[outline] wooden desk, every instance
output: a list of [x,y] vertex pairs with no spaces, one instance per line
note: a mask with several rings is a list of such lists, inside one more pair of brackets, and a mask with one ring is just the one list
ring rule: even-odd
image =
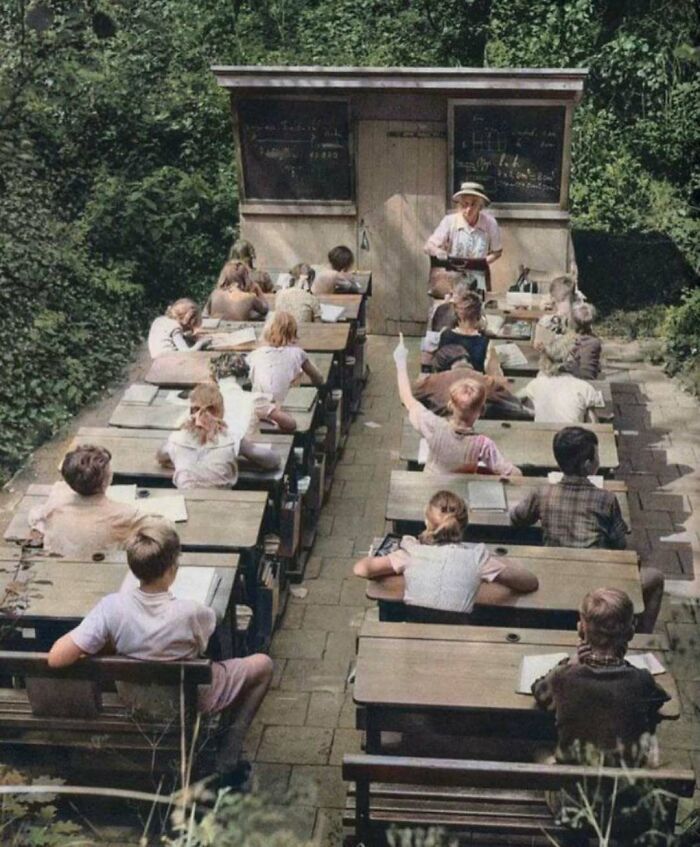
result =
[[[475,474],[431,474],[412,471],[392,470],[385,517],[387,521],[392,521],[400,532],[402,523],[423,523],[425,508],[431,497],[439,490],[450,490],[468,502],[469,496],[469,485],[495,481],[499,478]],[[469,509],[469,526],[510,527],[508,511],[535,490],[551,485],[545,477],[512,477],[502,482],[506,503],[506,510]],[[604,487],[616,495],[625,522],[631,527],[631,520],[626,485],[624,481],[610,480],[604,482]]]
[[[403,730],[408,715],[433,716],[443,734],[472,735],[490,731],[504,735],[507,723],[522,738],[554,737],[554,718],[537,707],[533,697],[515,692],[522,657],[529,654],[576,651],[577,633],[568,631],[409,624],[366,623],[360,633],[354,690],[354,703],[364,708],[368,753],[379,753],[381,730]],[[678,718],[681,712],[677,687],[670,671],[655,678],[673,696],[662,712],[666,718]],[[656,636],[635,636],[632,643],[633,652],[653,649],[665,666],[668,645]]]
[[[532,470],[541,473],[559,469],[553,455],[552,442],[555,435],[565,425],[557,424],[536,423],[532,421],[499,421],[482,419],[476,422],[475,431],[491,438],[506,458],[525,471]],[[615,434],[612,425],[606,423],[590,424],[578,424],[595,432],[599,440],[600,473],[604,475],[609,474],[617,468],[619,463]],[[421,436],[415,431],[406,416],[404,420],[400,451],[400,458],[411,466],[420,467],[418,456]]]
[[[306,352],[315,352],[337,354],[345,353],[349,346],[351,326],[348,322],[333,323],[313,322],[298,324],[298,334],[299,344]],[[217,328],[209,330],[202,330],[201,334],[216,339],[217,335],[233,332],[243,328],[254,328],[256,335],[256,341],[240,345],[230,346],[218,346],[215,352],[237,351],[241,352],[252,351],[261,341],[263,326],[262,322],[250,322],[226,321],[222,320]]]
[[[261,491],[198,489],[180,491],[165,488],[151,489],[141,489],[155,496],[184,496],[188,515],[188,521],[175,524],[184,551],[228,553],[236,552],[253,554],[257,547],[263,524],[268,498],[267,492]],[[29,536],[28,516],[31,509],[42,504],[48,496],[51,486],[47,484],[32,484],[28,489],[15,510],[11,521],[4,535],[4,541],[26,543]]]
[[[343,307],[344,310],[337,322],[340,323],[358,321],[363,299],[363,294],[331,294],[329,295],[321,295],[317,298],[323,304]],[[264,295],[271,311],[275,309],[275,293]]]
[[[634,551],[619,551],[539,547],[519,545],[489,544],[488,548],[491,553],[507,562],[521,563],[538,577],[539,587],[537,591],[527,594],[508,593],[504,600],[500,590],[494,599],[493,585],[484,582],[477,597],[472,622],[496,620],[503,625],[554,625],[562,629],[575,627],[582,598],[590,591],[604,585],[625,591],[631,597],[636,615],[644,611],[637,555]],[[405,582],[402,574],[377,580],[367,580],[366,596],[379,603],[380,620],[440,619],[441,613],[430,614],[431,610],[420,609],[413,615],[414,608],[403,603]],[[446,617],[458,624],[467,622],[467,615],[448,614]]]
[[[159,389],[154,398],[148,403],[130,401],[122,398],[109,419],[109,426],[130,429],[143,429],[172,430],[179,429],[188,412],[188,404],[174,404],[167,399],[171,393],[177,394],[177,390]],[[317,407],[318,389],[309,386],[290,389],[290,393],[281,407],[293,416],[297,424],[295,434],[304,436],[311,431]],[[278,429],[268,422],[260,421],[260,432],[278,434]],[[294,403],[300,400],[308,401],[309,407],[306,411],[294,407]]]
[[[156,458],[157,451],[167,438],[167,434],[162,431],[150,429],[129,429],[81,427],[69,446],[69,451],[82,444],[93,444],[107,448],[112,454],[112,468],[115,476],[130,482],[168,481],[172,478],[173,470],[160,465]],[[254,442],[270,444],[280,459],[280,467],[274,471],[257,469],[241,456],[239,459],[239,482],[266,488],[275,487],[282,481],[291,458],[294,439],[292,435],[263,434],[253,437]]]
[[[13,571],[0,568],[0,596],[7,582],[26,583],[25,607],[18,618],[19,630],[25,646],[38,649],[36,642],[42,640],[47,648],[59,634],[76,626],[100,600],[108,594],[118,592],[128,571],[126,560],[93,562],[68,560],[60,558],[36,556],[17,565]],[[220,642],[227,645],[223,659],[233,656],[233,634],[235,630],[235,605],[233,601],[233,591],[237,576],[239,560],[238,555],[204,554],[183,553],[180,562],[181,566],[215,567],[218,581],[211,604],[224,631],[219,633]]]
[[[540,308],[530,308],[518,306],[512,306],[508,304],[505,298],[488,299],[484,309],[484,313],[501,315],[508,320],[519,321],[526,321],[532,324],[537,323],[540,319],[548,314],[552,314],[552,310],[547,310]],[[488,305],[492,303],[496,305]]]
[[[211,381],[209,370],[209,363],[212,358],[221,355],[221,351],[201,351],[189,353],[174,353],[154,359],[144,379],[146,383],[172,388],[190,388],[197,384]],[[327,353],[312,353],[309,357],[321,372],[324,379],[324,387],[330,387],[332,382],[332,375],[334,360],[333,354]],[[301,379],[301,385],[311,385],[310,380],[304,372]]]

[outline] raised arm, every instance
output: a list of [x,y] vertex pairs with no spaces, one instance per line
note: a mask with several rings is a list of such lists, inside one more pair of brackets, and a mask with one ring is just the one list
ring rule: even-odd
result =
[[398,390],[400,399],[403,404],[409,412],[413,406],[422,406],[413,395],[407,368],[408,351],[404,343],[403,334],[399,334],[399,342],[393,353],[393,357],[396,364]]

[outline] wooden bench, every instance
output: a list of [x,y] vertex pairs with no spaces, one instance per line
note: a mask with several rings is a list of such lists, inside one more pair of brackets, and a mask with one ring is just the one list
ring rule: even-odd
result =
[[[211,663],[205,659],[176,662],[139,661],[122,657],[100,657],[84,659],[67,668],[53,669],[48,666],[46,653],[0,651],[0,666],[4,687],[0,688],[0,747],[35,750],[44,757],[46,750],[71,752],[82,770],[107,773],[113,766],[149,774],[180,770],[183,740],[188,757],[194,743],[198,753],[198,773],[213,771],[216,748],[211,734],[218,724],[224,728],[229,716],[203,722],[195,739],[195,725],[197,718],[197,686],[211,682]],[[115,693],[114,683],[148,684],[181,687],[179,713],[161,718],[134,715]],[[21,679],[25,687],[7,687],[10,679],[16,684]],[[225,763],[225,743],[220,758]]]
[[659,824],[662,832],[673,832],[679,797],[692,797],[696,777],[691,770],[661,769],[622,769],[489,761],[358,755],[344,755],[342,769],[343,779],[356,785],[348,794],[343,821],[355,832],[345,842],[349,845],[387,845],[386,830],[393,825],[398,827],[443,828],[458,837],[457,843],[475,845],[521,845],[531,847],[551,846],[555,842],[546,836],[551,834],[561,845],[588,845],[596,840],[556,823],[545,798],[545,792],[565,790],[572,797],[578,796],[578,787],[582,784],[605,791],[628,781],[645,781],[668,793],[665,823]]

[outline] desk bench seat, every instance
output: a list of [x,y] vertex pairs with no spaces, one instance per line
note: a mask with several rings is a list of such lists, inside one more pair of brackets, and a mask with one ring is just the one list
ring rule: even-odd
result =
[[[112,769],[126,769],[134,773],[148,774],[173,772],[179,768],[183,730],[179,716],[161,718],[136,716],[114,691],[114,682],[151,683],[176,686],[181,678],[183,683],[184,737],[189,757],[195,733],[197,686],[211,681],[211,666],[209,660],[195,660],[184,662],[146,662],[117,657],[84,659],[65,669],[48,668],[46,653],[1,651],[0,666],[5,684],[9,677],[22,680],[27,688],[0,687],[0,748],[53,750],[57,754],[74,753],[81,763],[77,767],[80,771],[109,773]],[[196,737],[197,749],[196,772],[209,773],[214,769],[215,746],[211,741],[211,730],[226,722],[226,716],[203,721]],[[74,718],[62,697],[62,686],[75,710]],[[82,682],[80,689],[66,692],[65,684]],[[95,690],[99,691],[99,705],[96,705]]]
[[[356,784],[348,793],[343,820],[355,832],[346,839],[346,845],[371,847],[387,844],[386,831],[389,827],[443,827],[459,837],[459,844],[544,846],[553,844],[544,831],[557,838],[562,845],[589,845],[588,837],[556,824],[545,799],[545,792],[566,789],[573,793],[576,785],[585,780],[609,786],[623,775],[619,769],[504,762],[359,755],[346,755],[343,760],[343,778]],[[626,771],[631,778],[650,781],[676,796],[692,796],[694,785],[693,771],[663,769],[657,770],[637,769]],[[669,803],[669,827],[675,820],[677,801]]]

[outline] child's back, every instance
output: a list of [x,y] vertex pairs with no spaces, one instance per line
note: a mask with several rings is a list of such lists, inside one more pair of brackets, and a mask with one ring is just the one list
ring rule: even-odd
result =
[[251,352],[248,357],[253,391],[263,393],[271,396],[275,403],[282,404],[292,384],[301,374],[303,364],[308,357],[304,350],[296,345],[277,347],[265,345]]
[[294,286],[282,290],[276,294],[275,303],[275,308],[293,315],[297,323],[305,323],[319,320],[321,316],[321,308],[319,298],[310,292]]

